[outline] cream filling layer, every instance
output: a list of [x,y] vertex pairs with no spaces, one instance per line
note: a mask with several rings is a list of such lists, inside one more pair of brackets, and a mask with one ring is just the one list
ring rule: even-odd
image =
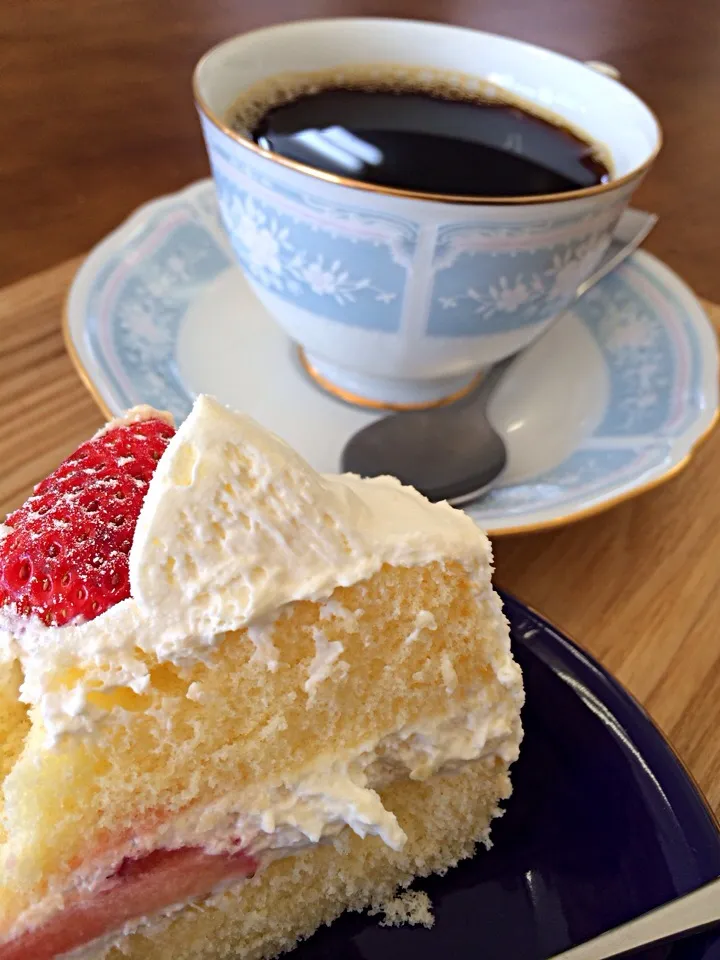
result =
[[[209,855],[244,850],[256,859],[261,867],[273,859],[290,855],[315,844],[330,841],[347,827],[361,837],[378,836],[392,849],[401,849],[407,839],[394,814],[384,807],[378,790],[400,779],[425,780],[433,775],[461,770],[465,764],[493,755],[510,765],[517,757],[522,733],[518,709],[523,694],[518,667],[506,676],[506,685],[481,689],[450,713],[401,729],[373,744],[364,744],[343,758],[322,754],[293,782],[261,783],[197,809],[189,809],[150,834],[136,836],[132,842],[103,859],[78,870],[57,890],[22,914],[14,926],[11,937],[37,925],[61,908],[65,897],[79,893],[91,893],[127,858],[140,858],[160,848],[202,847]],[[183,905],[169,905],[170,912]]]

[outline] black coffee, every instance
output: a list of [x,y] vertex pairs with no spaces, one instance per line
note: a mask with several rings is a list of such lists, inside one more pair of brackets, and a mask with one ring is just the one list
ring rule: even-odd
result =
[[560,193],[593,186],[607,180],[610,174],[591,144],[568,129],[533,115],[516,105],[418,89],[380,90],[327,86],[268,109],[250,130],[253,140],[270,151],[328,172],[383,186],[455,196],[518,197]]

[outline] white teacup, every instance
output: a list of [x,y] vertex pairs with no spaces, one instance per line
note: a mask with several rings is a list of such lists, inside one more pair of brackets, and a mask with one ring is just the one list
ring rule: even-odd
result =
[[[484,368],[528,345],[561,313],[604,252],[616,222],[660,148],[660,126],[649,108],[627,88],[587,65],[526,43],[467,29],[429,23],[383,19],[333,19],[284,24],[238,36],[215,47],[197,64],[194,85],[223,218],[233,249],[259,299],[300,348],[307,369],[324,387],[353,402],[400,408],[430,405],[463,393]],[[327,173],[268,152],[227,125],[227,112],[238,99],[281,76],[321,71],[325,77],[376,64],[380,71],[437,71],[492,96],[495,88],[558,118],[606,151],[613,172],[608,183],[567,193],[527,198],[446,198],[372,185]]]

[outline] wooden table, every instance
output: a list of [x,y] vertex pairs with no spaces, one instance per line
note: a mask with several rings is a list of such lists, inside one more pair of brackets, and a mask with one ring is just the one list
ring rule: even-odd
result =
[[[213,42],[234,32],[291,17],[346,13],[426,16],[479,26],[546,44],[579,57],[604,59],[618,65],[628,83],[653,104],[666,129],[667,147],[636,201],[663,218],[648,246],[687,277],[701,294],[720,302],[720,273],[716,266],[715,217],[720,211],[720,125],[716,124],[720,88],[720,4],[715,0],[632,0],[486,0],[382,0],[352,3],[341,0],[269,0],[251,6],[239,0],[86,0],[80,4],[35,0],[2,6],[0,21],[6,67],[0,90],[0,136],[5,146],[0,179],[0,286],[52,267],[0,291],[0,516],[26,498],[31,487],[103,421],[69,362],[60,335],[61,299],[79,260],[65,260],[86,249],[139,203],[206,173],[206,164],[189,93],[189,75],[195,58]],[[720,812],[720,492],[720,431],[703,446],[686,472],[667,485],[594,518],[551,532],[497,541],[498,581],[548,616],[600,658],[649,709],[696,776],[715,810]]]

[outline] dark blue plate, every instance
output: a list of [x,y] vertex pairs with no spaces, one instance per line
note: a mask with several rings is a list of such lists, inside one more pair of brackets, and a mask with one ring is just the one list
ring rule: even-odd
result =
[[[526,737],[513,772],[514,791],[505,815],[493,829],[493,848],[458,866],[443,878],[435,877],[416,885],[430,893],[436,920],[434,928],[383,928],[365,915],[346,915],[308,940],[293,956],[307,960],[453,960],[543,960],[720,876],[720,833],[699,792],[665,740],[642,709],[604,669],[548,623],[508,595],[503,597],[511,625],[514,652],[524,671],[527,701],[523,716]],[[709,934],[635,955],[642,960],[720,960],[720,936]]]

